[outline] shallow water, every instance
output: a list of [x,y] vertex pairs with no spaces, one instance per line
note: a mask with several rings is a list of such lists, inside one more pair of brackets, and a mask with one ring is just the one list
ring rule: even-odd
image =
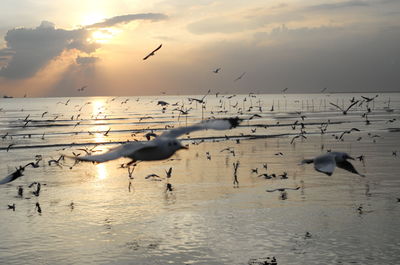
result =
[[[189,104],[186,96],[95,98],[73,98],[65,105],[67,98],[26,99],[0,99],[0,136],[8,135],[0,139],[0,174],[4,177],[20,166],[35,160],[35,154],[44,156],[39,168],[27,168],[23,177],[0,187],[0,212],[2,236],[0,246],[0,264],[247,264],[250,259],[275,256],[279,264],[397,264],[400,257],[400,233],[398,228],[400,213],[400,189],[398,157],[391,154],[400,148],[399,133],[400,94],[381,94],[367,106],[372,110],[368,116],[369,126],[361,116],[366,110],[366,102],[361,106],[356,105],[345,116],[329,103],[348,106],[351,98],[360,99],[361,94],[325,94],[319,95],[238,95],[234,97],[208,95],[205,110],[197,103]],[[189,149],[178,152],[172,160],[139,163],[133,174],[134,180],[129,180],[127,169],[119,166],[128,160],[121,159],[97,165],[82,163],[74,166],[71,158],[61,162],[61,166],[47,164],[50,159],[57,159],[60,155],[85,154],[84,147],[102,151],[128,140],[145,140],[143,135],[151,130],[159,134],[168,125],[183,126],[211,117],[248,117],[257,113],[263,117],[242,122],[240,127],[230,131],[215,131],[197,132],[183,138]],[[338,168],[331,178],[315,171],[311,165],[298,165],[302,159],[313,157],[330,149],[349,152],[353,157],[365,155],[365,165],[357,160],[353,165],[368,177],[362,178]],[[144,178],[153,172],[163,177],[170,166],[174,168],[170,181],[174,188],[173,192],[166,192],[166,181],[152,181]],[[157,100],[184,103],[184,110],[191,108],[188,115],[181,115],[170,105],[163,114]],[[287,171],[288,179],[263,179],[250,171],[257,167],[260,174],[266,172],[263,163],[268,163],[268,172],[279,175]],[[278,192],[268,193],[266,189],[298,186],[299,190],[287,191],[287,199],[283,200]],[[292,137],[300,132],[300,126],[290,127],[297,120],[304,123],[307,139],[297,139],[291,144]],[[36,197],[28,186],[33,180],[42,184],[40,196]],[[239,161],[238,186],[233,186],[233,163]],[[334,138],[343,131],[354,127],[361,130],[344,135],[342,142]],[[327,132],[321,136],[319,125],[330,120]],[[21,185],[24,189],[23,198],[17,197],[17,188]],[[16,203],[16,211],[8,210],[6,205]],[[233,148],[235,154],[220,150],[228,147]],[[36,202],[40,203],[42,213],[35,211]],[[362,95],[372,97],[376,94]],[[305,236],[308,231],[312,237]]]

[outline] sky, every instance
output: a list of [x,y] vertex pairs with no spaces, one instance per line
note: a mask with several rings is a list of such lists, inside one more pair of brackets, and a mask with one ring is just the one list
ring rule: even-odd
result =
[[[131,96],[168,94],[177,95],[202,94],[208,91],[230,94],[243,93],[279,93],[287,87],[286,93],[319,93],[324,87],[330,92],[400,92],[400,0],[287,0],[145,0],[89,0],[85,1],[69,0],[1,0],[0,17],[0,95],[38,97],[71,96]],[[161,44],[162,48],[146,60],[142,59]],[[212,71],[221,68],[217,74]],[[243,78],[234,81],[244,73]]]

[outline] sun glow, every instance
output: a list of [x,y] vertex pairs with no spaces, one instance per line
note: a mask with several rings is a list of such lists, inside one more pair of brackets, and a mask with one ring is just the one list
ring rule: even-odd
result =
[[90,40],[94,42],[101,43],[106,43],[110,42],[113,38],[118,32],[116,29],[106,28],[108,29],[101,29],[93,31],[91,34]]
[[83,20],[82,25],[85,26],[90,25],[104,21],[105,18],[107,17],[100,13],[92,13],[90,14],[86,14],[84,18],[81,20]]

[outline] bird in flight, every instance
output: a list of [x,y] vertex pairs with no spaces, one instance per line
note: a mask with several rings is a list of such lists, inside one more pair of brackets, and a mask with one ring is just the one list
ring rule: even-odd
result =
[[269,190],[265,190],[268,192],[273,192],[277,191],[284,192],[286,190],[297,190],[301,188],[299,187],[295,187],[297,188],[280,188]]
[[354,102],[350,105],[349,106],[346,110],[343,109],[337,105],[330,102],[330,104],[334,106],[342,111],[343,115],[346,115],[349,110],[360,101],[356,101]]
[[146,56],[142,59],[145,60],[152,56],[154,56],[156,51],[159,51],[157,50],[161,49],[162,45],[161,43],[156,49],[151,52]]
[[213,69],[213,73],[216,73],[214,74],[220,73],[218,72],[222,69],[220,67],[218,68],[214,70]]
[[345,130],[347,131],[342,132],[339,138],[341,140],[344,136],[344,134],[349,134],[354,131],[358,131],[359,133],[360,130],[356,128],[352,128],[349,130]]
[[207,93],[200,99],[194,98],[188,98],[188,99],[191,104],[194,100],[195,101],[201,104],[205,102],[206,101],[204,101],[207,95],[210,95],[208,94],[212,91],[209,89]]
[[211,129],[216,130],[228,130],[237,127],[242,120],[237,117],[235,118],[217,119],[209,120],[186,127],[175,128],[165,132],[153,140],[145,142],[137,142],[127,143],[113,149],[103,154],[97,155],[92,155],[80,157],[75,157],[75,160],[95,162],[99,163],[117,159],[121,157],[127,157],[133,160],[129,164],[135,163],[137,161],[150,161],[163,160],[169,158],[177,151],[181,149],[189,149],[185,146],[176,138],[178,137],[195,131]]
[[375,96],[370,98],[362,96],[361,96],[367,103],[372,101],[380,95],[375,95]]
[[242,78],[246,73],[247,72],[243,72],[240,76],[235,79],[234,82],[238,81],[238,80],[242,79]]
[[85,86],[81,86],[83,87],[77,89],[77,91],[81,91],[80,92],[84,91],[85,88],[87,88],[86,84]]
[[314,163],[314,168],[318,171],[326,174],[330,177],[332,175],[336,166],[343,169],[360,176],[365,177],[365,175],[359,173],[350,162],[346,161],[349,159],[356,160],[344,152],[328,152],[328,153],[318,156],[313,159],[306,159],[302,161],[302,164],[308,163],[306,164]]

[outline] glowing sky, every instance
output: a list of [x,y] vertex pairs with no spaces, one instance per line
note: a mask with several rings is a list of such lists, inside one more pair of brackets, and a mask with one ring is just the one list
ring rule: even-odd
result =
[[[231,93],[245,93],[252,92],[271,93],[278,92],[287,87],[287,93],[318,92],[325,87],[330,91],[400,91],[400,1],[396,0],[307,0],[271,1],[263,0],[149,0],[145,1],[131,0],[60,1],[40,0],[2,0],[0,11],[0,95],[27,96],[147,95],[165,93],[169,94],[201,94],[210,89],[214,92]],[[164,45],[155,55],[144,61],[143,57],[160,44]],[[233,81],[245,71],[243,79]],[[220,71],[217,75],[211,71],[220,67]],[[82,91],[76,90],[83,86],[88,86]]]

